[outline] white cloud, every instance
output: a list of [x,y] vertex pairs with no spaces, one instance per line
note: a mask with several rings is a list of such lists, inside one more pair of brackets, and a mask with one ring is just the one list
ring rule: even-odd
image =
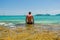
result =
[[32,13],[44,14],[46,14],[46,13],[54,15],[55,14],[59,14],[60,12],[60,10],[42,10],[38,11],[38,10]]
[[30,11],[34,14],[47,14],[45,13],[52,14],[59,14],[60,12],[60,10],[0,10],[0,15],[21,15],[21,14],[25,15]]

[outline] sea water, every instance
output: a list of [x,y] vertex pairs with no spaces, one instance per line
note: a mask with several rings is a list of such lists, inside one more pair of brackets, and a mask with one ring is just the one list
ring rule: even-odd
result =
[[[48,24],[49,23],[60,24],[60,16],[33,16],[34,18],[34,23],[41,23]],[[26,16],[20,15],[21,16],[17,15],[19,16],[0,16],[0,24],[3,23],[16,23],[14,24],[21,23],[19,24],[24,23],[25,23],[26,19]]]
[[[55,30],[60,30],[60,16],[33,16],[34,17],[34,22],[36,24],[35,26],[37,26],[37,27],[42,27],[42,28],[45,28],[49,30],[54,30],[55,31]],[[4,27],[8,27],[9,28],[11,27],[11,28],[21,27],[21,26],[24,27],[27,26],[27,25],[25,25],[25,22],[26,22],[26,16],[22,16],[22,15],[21,16],[0,16],[0,26],[3,25]],[[50,25],[50,24],[55,24],[58,27],[48,26],[48,25]],[[44,24],[42,26],[40,24]],[[39,24],[38,26],[37,24]],[[47,25],[45,25],[46,23]],[[58,24],[58,26],[56,24]],[[20,25],[23,24],[23,25]],[[29,26],[29,25],[28,25]],[[45,26],[44,26],[45,25]],[[43,27],[42,26],[43,26]],[[48,27],[47,26],[48,26]]]

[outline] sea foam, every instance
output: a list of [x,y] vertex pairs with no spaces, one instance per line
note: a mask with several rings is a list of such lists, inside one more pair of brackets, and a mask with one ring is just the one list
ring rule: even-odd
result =
[[0,23],[1,26],[6,26],[11,27],[15,27],[15,24],[11,23]]

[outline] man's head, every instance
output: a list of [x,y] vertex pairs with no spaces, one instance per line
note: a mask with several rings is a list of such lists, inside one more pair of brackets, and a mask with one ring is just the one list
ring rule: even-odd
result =
[[29,12],[29,16],[31,13],[32,12]]

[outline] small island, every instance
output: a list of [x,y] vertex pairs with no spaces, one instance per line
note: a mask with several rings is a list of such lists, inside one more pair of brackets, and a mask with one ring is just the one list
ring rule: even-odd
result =
[[50,14],[37,14],[34,16],[50,16]]
[[37,14],[34,16],[60,16],[60,14],[50,15],[52,14]]
[[60,16],[60,14],[56,14],[56,16]]

